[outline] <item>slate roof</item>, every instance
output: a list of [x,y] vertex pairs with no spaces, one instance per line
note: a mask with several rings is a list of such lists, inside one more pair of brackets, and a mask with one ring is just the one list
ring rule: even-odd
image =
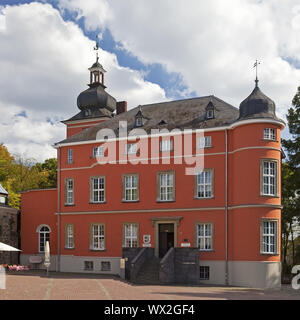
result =
[[8,192],[4,189],[2,185],[0,183],[0,194],[3,194],[8,195]]
[[112,112],[116,109],[116,99],[109,94],[105,91],[105,86],[99,83],[94,83],[96,84],[91,84],[89,85],[90,87],[84,91],[80,93],[77,99],[77,105],[80,110],[83,110],[87,108],[91,108],[96,107],[100,108],[107,109]]
[[[239,110],[231,105],[212,95],[210,96],[159,103],[144,105],[141,106],[141,111],[146,120],[141,128],[150,133],[152,129],[161,129],[166,128],[170,130],[177,128],[181,130],[186,129],[213,128],[228,125],[236,121],[239,116]],[[96,139],[97,132],[101,129],[108,128],[113,129],[118,138],[118,131],[119,121],[127,121],[128,125],[128,131],[132,130],[135,126],[135,117],[140,107],[140,106],[120,114],[106,121],[96,125],[64,140],[58,143],[70,143],[84,141],[91,141]],[[206,107],[211,102],[215,109],[214,115],[215,115],[214,119],[206,119]]]
[[239,120],[243,120],[257,118],[270,118],[285,123],[281,119],[277,118],[275,111],[275,103],[260,90],[257,85],[252,92],[240,105],[240,113]]
[[87,116],[86,111],[88,110],[82,110],[74,116],[69,119],[62,121],[64,123],[69,122],[67,121],[84,120],[96,118],[107,117],[111,117],[112,115],[112,113],[108,110],[104,108],[92,107],[90,107],[88,111],[90,111],[90,114],[89,112]]

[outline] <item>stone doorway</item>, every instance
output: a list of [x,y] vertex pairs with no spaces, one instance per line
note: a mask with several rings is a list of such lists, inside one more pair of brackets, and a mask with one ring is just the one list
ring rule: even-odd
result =
[[174,223],[159,223],[158,228],[159,226],[159,258],[162,258],[167,252],[171,247],[174,247]]

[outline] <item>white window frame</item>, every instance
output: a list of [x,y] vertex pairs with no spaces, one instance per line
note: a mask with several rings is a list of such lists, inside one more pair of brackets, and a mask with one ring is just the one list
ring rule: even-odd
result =
[[168,152],[173,150],[173,140],[171,139],[164,139],[160,141],[160,151],[163,152]]
[[265,254],[274,255],[278,254],[278,220],[268,219],[262,219],[261,222],[261,254]]
[[269,140],[276,141],[276,130],[273,128],[264,128],[264,138],[265,140]]
[[74,203],[74,179],[72,178],[67,178],[66,181],[66,195],[65,204],[68,205],[73,205]]
[[[199,251],[213,251],[213,223],[197,223],[196,232],[197,232],[196,237],[197,244],[197,248],[199,248]],[[200,230],[202,226],[203,234],[200,235]]]
[[73,149],[68,149],[67,159],[67,163],[70,164],[74,163],[73,162]]
[[96,146],[98,147],[94,147],[93,150],[93,156],[94,158],[99,157],[104,157],[104,147],[102,146]]
[[132,154],[137,154],[137,143],[128,143],[130,144],[126,144],[125,147],[125,154],[129,155]]
[[169,201],[174,201],[175,199],[175,173],[173,172],[159,172],[158,179],[160,180],[158,181],[159,187],[159,201],[163,202],[164,201],[168,202]]
[[[139,185],[139,180],[138,182],[139,176],[136,174],[131,174],[133,175],[127,174],[129,175],[124,175],[124,182],[123,180],[124,186],[124,201],[138,201],[139,199],[139,189],[138,191]],[[133,197],[134,193],[135,191],[136,198]]]
[[195,198],[198,199],[209,199],[214,197],[214,170],[212,169],[205,169],[195,175]]
[[[39,236],[38,238],[39,242],[38,247],[40,253],[46,252],[45,251],[46,243],[48,240],[50,244],[50,234],[51,230],[49,226],[45,225],[43,225],[39,227],[38,232]],[[41,241],[43,241],[43,248],[42,250]],[[45,229],[47,228],[49,230],[43,230],[45,227]]]
[[91,245],[90,249],[92,250],[101,251],[105,250],[105,224],[92,224],[91,227]]
[[278,175],[278,162],[273,160],[272,160],[265,159],[261,160],[261,195],[264,196],[277,196],[278,186],[277,187]]
[[136,124],[135,122],[136,127],[141,127],[143,124],[142,118],[141,117],[137,117],[136,120]]
[[197,149],[201,149],[211,147],[211,136],[205,136],[203,137],[199,137],[197,143]]
[[213,119],[214,117],[214,110],[211,109],[206,111],[206,115],[207,119]]
[[[100,176],[96,177],[91,177],[90,181],[91,187],[91,203],[104,203],[106,200],[106,193],[105,186],[106,182],[105,180],[105,176]],[[97,188],[95,188],[95,181],[99,181],[97,183]],[[101,181],[102,179],[102,183]]]
[[72,224],[66,224],[66,248],[69,249],[73,249],[75,247],[74,242],[74,225]]
[[124,236],[123,243],[123,247],[128,248],[137,248],[139,245],[139,225],[136,223],[124,223],[123,226],[123,238]]
[[200,276],[200,280],[209,280],[210,276],[210,267],[208,266],[200,266],[199,269]]

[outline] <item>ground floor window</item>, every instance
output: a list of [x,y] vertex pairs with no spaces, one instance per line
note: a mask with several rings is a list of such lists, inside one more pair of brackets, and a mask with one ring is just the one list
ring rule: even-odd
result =
[[41,226],[39,229],[39,252],[45,252],[46,242],[49,241],[50,243],[50,228],[47,226]]
[[271,220],[263,220],[262,223],[262,237],[261,241],[262,243],[261,250],[262,248],[262,253],[267,254],[276,254],[277,252],[277,221]]
[[104,250],[105,248],[105,225],[103,224],[92,224],[91,227],[91,244],[90,248],[93,250]]
[[210,269],[209,266],[200,266],[200,280],[209,280]]
[[138,224],[136,223],[129,223],[127,224],[123,224],[123,247],[129,248],[138,247]]
[[72,224],[66,224],[65,231],[65,244],[66,248],[71,249],[75,248],[74,247],[74,225]]
[[101,271],[111,271],[111,265],[110,261],[102,261],[101,264]]
[[197,225],[197,245],[200,251],[209,251],[213,249],[213,227],[212,223],[202,223]]

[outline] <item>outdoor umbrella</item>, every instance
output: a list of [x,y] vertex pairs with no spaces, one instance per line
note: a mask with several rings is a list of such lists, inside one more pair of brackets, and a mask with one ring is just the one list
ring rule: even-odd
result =
[[0,243],[0,251],[22,251],[18,249],[11,246],[5,244],[1,242]]
[[50,266],[51,262],[50,264],[50,250],[49,241],[46,241],[45,250],[45,255],[44,264],[47,269],[47,276],[48,274],[48,270]]

